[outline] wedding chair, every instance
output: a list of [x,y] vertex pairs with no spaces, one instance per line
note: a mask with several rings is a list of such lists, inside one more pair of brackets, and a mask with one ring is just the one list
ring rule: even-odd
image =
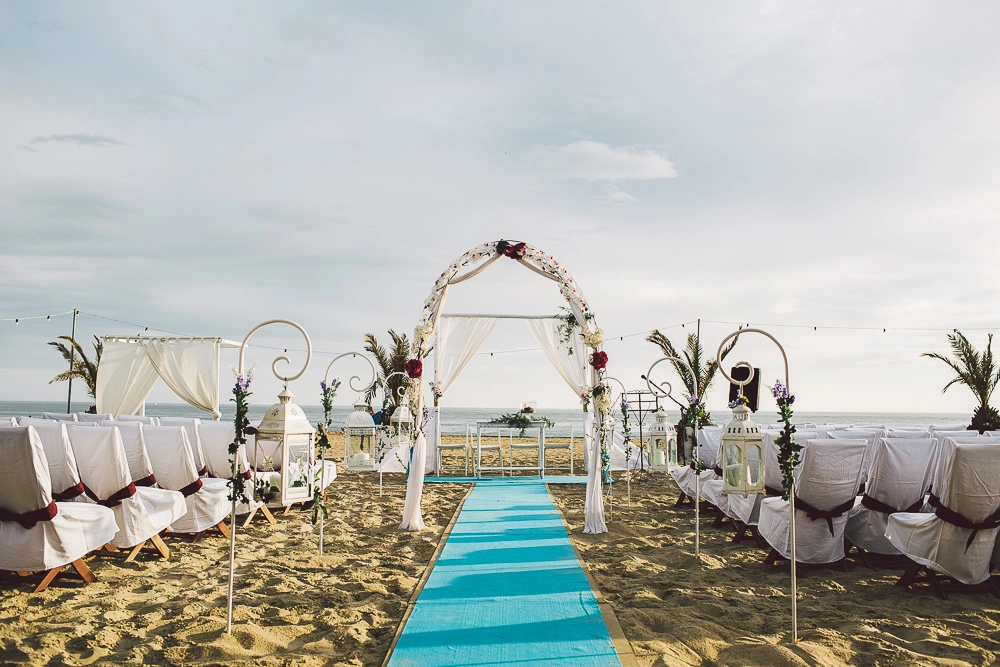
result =
[[[574,474],[574,463],[575,441],[577,434],[577,424],[572,424],[569,437],[566,442],[558,441],[554,441],[546,438],[543,451],[547,453],[549,450],[563,449],[567,449],[569,453],[569,461],[568,468],[570,476]],[[547,470],[552,469],[564,469],[568,466],[549,466],[547,454],[543,458],[543,469],[542,474],[544,475]]]
[[856,502],[854,508],[849,512],[845,536],[848,541],[858,548],[864,559],[864,552],[897,555],[901,552],[885,538],[889,516],[897,512],[917,512],[923,506],[937,449],[936,441],[932,437],[911,439],[892,437],[880,438],[877,442],[865,492]]
[[136,486],[156,486],[156,478],[152,468],[146,448],[142,430],[144,423],[135,421],[115,421],[109,420],[101,423],[106,427],[114,426],[118,428],[126,454],[130,474]]
[[52,499],[58,502],[63,502],[78,499],[84,492],[84,486],[79,475],[77,461],[70,443],[66,426],[64,423],[47,420],[47,424],[32,424],[39,438],[46,456],[51,483]]
[[27,426],[0,429],[0,512],[0,569],[23,573],[42,571],[48,572],[33,592],[40,592],[48,586],[65,565],[72,565],[87,584],[97,579],[83,560],[84,556],[102,546],[115,536],[117,528],[113,511],[104,507],[82,503],[52,501],[51,481],[43,447],[34,428]]
[[87,497],[96,504],[112,509],[119,530],[109,542],[115,549],[132,549],[124,562],[132,562],[147,542],[151,541],[163,558],[168,560],[170,551],[159,535],[187,511],[183,495],[177,491],[148,487],[137,487],[132,481],[125,450],[118,427],[84,428],[69,426],[70,440],[79,461],[80,473]]
[[[761,502],[765,497],[781,495],[783,483],[778,461],[778,447],[774,441],[780,434],[780,430],[762,431],[764,446],[764,470],[765,494],[751,494],[746,497],[735,495],[728,496],[727,508],[730,516],[734,521],[735,534],[732,540],[733,543],[741,541],[748,529],[753,529],[753,534],[761,547],[757,530]],[[793,438],[798,442],[805,442],[811,439],[823,439],[819,431],[796,431]]]
[[148,425],[160,425],[156,417],[149,416],[127,415],[119,415],[116,421],[127,421],[131,422],[133,421],[142,423]]
[[[466,424],[465,443],[444,443],[441,438],[436,436],[434,459],[434,465],[435,475],[439,476],[444,469],[443,451],[463,451],[465,459],[465,475],[467,476],[469,472],[469,461],[475,435],[476,427],[471,424]],[[438,424],[435,428],[441,428]]]
[[832,431],[828,434],[828,438],[841,440],[846,439],[866,439],[867,445],[862,467],[860,491],[864,491],[875,448],[876,441],[883,436],[886,428],[880,427],[869,427],[865,428],[854,428]]
[[[516,451],[529,452],[535,452],[538,474],[543,475],[544,457],[544,439],[541,433],[537,431],[538,437],[534,441],[524,442],[518,442],[512,429],[509,441],[508,458],[509,464],[508,468],[510,476],[514,473],[515,463],[514,459]],[[529,427],[525,434],[530,439],[530,434],[532,430],[536,430],[536,427]]]
[[184,427],[187,437],[189,445],[191,449],[199,476],[204,476],[208,474],[208,468],[199,432],[199,428],[203,420],[196,418],[160,417],[158,421],[161,426],[174,426],[179,425]]
[[[231,422],[203,422],[198,426],[208,469],[208,474],[213,478],[228,480],[232,477],[232,462],[229,448],[235,439],[235,425]],[[258,508],[270,524],[275,525],[276,521],[264,502],[252,498],[248,501],[238,501],[236,508],[237,515],[248,515],[243,524],[245,526],[249,524]],[[247,480],[253,481],[254,475],[244,444],[237,449],[238,472]]]
[[503,429],[498,427],[496,444],[488,443],[484,444],[481,431],[477,430],[477,438],[476,447],[477,451],[476,466],[476,476],[481,477],[483,452],[495,452],[498,458],[497,468],[503,476],[504,459],[502,448],[502,443],[504,436],[504,430],[509,441],[512,440],[512,431],[509,429]]
[[187,510],[183,516],[172,523],[169,528],[172,532],[194,533],[196,542],[210,527],[217,526],[224,536],[229,537],[229,530],[224,521],[230,510],[229,492],[225,480],[202,479],[198,474],[193,453],[187,438],[187,434],[182,424],[173,426],[143,427],[143,434],[151,463],[159,485],[163,488],[181,492],[185,499]]
[[931,434],[929,428],[923,427],[888,427],[884,432],[883,437],[892,438],[917,439],[930,438]]
[[43,412],[42,416],[44,419],[62,421],[78,421],[77,415],[74,413],[57,413]]
[[10,417],[8,422],[7,420],[6,420],[1,423],[0,422],[0,426],[9,426],[16,427],[19,425],[15,417]]
[[933,437],[939,431],[966,431],[968,428],[968,424],[962,423],[952,423],[948,424],[931,424],[928,428]]
[[91,422],[99,424],[104,421],[113,419],[113,415],[110,413],[105,413],[97,414],[82,412],[78,412],[76,415],[76,421],[81,422]]
[[936,572],[963,584],[972,585],[988,582],[992,593],[1000,598],[1000,590],[990,578],[990,564],[1000,529],[1000,439],[978,438],[976,442],[960,442],[950,438],[943,443],[931,498],[934,513],[896,513],[889,517],[886,536],[893,545],[914,562],[896,584],[907,587],[926,580],[940,597],[948,598],[937,579]]
[[[795,475],[796,557],[798,563],[822,565],[843,564],[845,552],[844,537],[848,511],[853,507],[860,483],[861,469],[867,445],[865,439],[807,440],[802,453],[801,466]],[[778,496],[761,501],[758,529],[762,537],[770,544],[772,549],[765,562],[770,564],[779,558],[790,558],[790,526],[789,503]]]

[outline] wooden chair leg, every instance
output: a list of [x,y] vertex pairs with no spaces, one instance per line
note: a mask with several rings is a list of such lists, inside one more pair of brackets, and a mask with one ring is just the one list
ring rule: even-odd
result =
[[153,535],[150,539],[156,548],[165,560],[170,558],[170,554],[169,549],[163,540],[159,535]]
[[904,587],[909,587],[915,580],[923,566],[917,563],[913,563],[903,574],[896,583],[896,585]]
[[685,499],[689,498],[688,497],[683,491],[681,491],[675,503],[675,507],[684,504]]
[[289,506],[285,506],[284,510],[283,515],[287,515],[290,513],[291,509],[291,505],[287,505]]
[[[244,528],[248,527],[256,513],[257,509],[255,508],[248,513],[247,517],[242,524],[243,529]],[[261,506],[266,507],[267,506]]]
[[33,591],[34,594],[45,590],[54,579],[61,569],[61,567],[56,567],[49,570],[43,579]]
[[129,554],[125,561],[126,563],[134,561],[142,547],[146,545],[146,540],[144,540],[136,545]]
[[260,508],[263,514],[271,525],[276,525],[277,521],[273,515],[269,510],[266,505],[262,505]]
[[32,575],[32,572],[28,571],[17,571],[17,574],[22,577],[27,577]]
[[197,533],[196,533],[193,538],[192,540],[192,544],[196,543],[205,533],[207,531],[201,531]]
[[734,534],[731,540],[731,543],[739,543],[744,537],[747,530],[747,525],[741,521],[735,520],[734,518],[733,522]]
[[936,573],[931,568],[926,568],[927,579],[930,584],[932,589],[941,599],[948,600],[949,598],[941,585],[941,583]]
[[776,563],[778,559],[783,557],[781,555],[776,549],[772,548],[768,554],[764,561],[766,565],[772,565]]
[[86,564],[82,558],[72,562],[72,565],[86,583],[92,583],[98,580]]
[[107,543],[102,547],[106,550],[110,552],[117,553],[120,551],[118,548],[113,545],[109,543]]
[[228,527],[224,521],[220,521],[216,526],[220,531],[224,537],[229,538],[231,533]]
[[714,528],[720,528],[727,518],[725,514],[720,511],[713,521],[712,526]]

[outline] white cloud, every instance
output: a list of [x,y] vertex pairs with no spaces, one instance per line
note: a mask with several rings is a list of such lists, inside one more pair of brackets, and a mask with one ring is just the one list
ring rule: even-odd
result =
[[124,142],[113,138],[95,134],[77,133],[72,134],[54,134],[47,136],[38,136],[33,138],[28,144],[33,145],[43,143],[55,143],[72,144],[81,146],[102,147],[118,145],[123,145]]
[[625,180],[652,180],[676,178],[678,175],[674,165],[665,154],[649,149],[625,146],[613,147],[607,144],[588,140],[581,140],[562,146],[547,145],[532,149],[530,154],[543,174],[558,180],[576,180],[617,182]]

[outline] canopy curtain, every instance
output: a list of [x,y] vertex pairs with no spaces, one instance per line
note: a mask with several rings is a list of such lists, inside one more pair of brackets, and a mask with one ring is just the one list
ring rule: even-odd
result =
[[[443,316],[436,331],[436,341],[434,349],[434,375],[437,389],[434,404],[434,417],[431,425],[435,447],[439,446],[441,436],[439,399],[453,383],[494,331],[499,321],[497,317],[455,317]],[[433,451],[429,461],[425,461],[425,470],[431,467],[436,459],[436,451]]]
[[219,362],[220,340],[211,339],[194,342],[151,340],[143,340],[142,345],[150,362],[154,367],[159,376],[178,396],[191,405],[212,414],[217,421],[222,415],[218,410]]
[[98,413],[111,413],[116,419],[120,414],[130,415],[135,414],[144,403],[158,378],[157,371],[148,359],[143,346],[132,342],[117,341],[106,337],[99,365],[96,392],[96,409]]

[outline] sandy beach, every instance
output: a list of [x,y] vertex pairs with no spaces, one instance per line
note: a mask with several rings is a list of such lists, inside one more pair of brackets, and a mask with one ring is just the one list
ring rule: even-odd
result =
[[[318,527],[311,523],[311,509],[294,508],[273,527],[259,518],[239,534],[233,635],[225,635],[228,541],[216,532],[193,544],[184,536],[167,537],[173,555],[168,562],[145,552],[136,563],[124,564],[124,556],[101,552],[88,561],[100,581],[86,587],[72,571],[65,571],[48,590],[32,596],[29,580],[5,573],[0,588],[0,662],[21,664],[382,665],[407,605],[469,486],[437,483],[424,486],[423,508],[428,530],[417,534],[398,531],[405,491],[403,475],[387,475],[381,499],[375,474],[343,471],[328,490],[325,556],[318,556]],[[1000,654],[1000,602],[988,594],[954,595],[950,601],[939,600],[928,590],[909,592],[894,586],[898,570],[871,570],[852,562],[847,571],[821,570],[800,576],[799,645],[791,645],[788,565],[764,566],[764,552],[748,541],[731,545],[729,528],[710,528],[711,514],[703,524],[701,565],[695,560],[692,507],[674,507],[678,489],[666,474],[646,474],[633,482],[631,508],[625,506],[625,484],[617,486],[608,534],[582,534],[584,485],[550,485],[550,490],[567,522],[572,539],[603,598],[610,603],[640,665],[993,665]]]

